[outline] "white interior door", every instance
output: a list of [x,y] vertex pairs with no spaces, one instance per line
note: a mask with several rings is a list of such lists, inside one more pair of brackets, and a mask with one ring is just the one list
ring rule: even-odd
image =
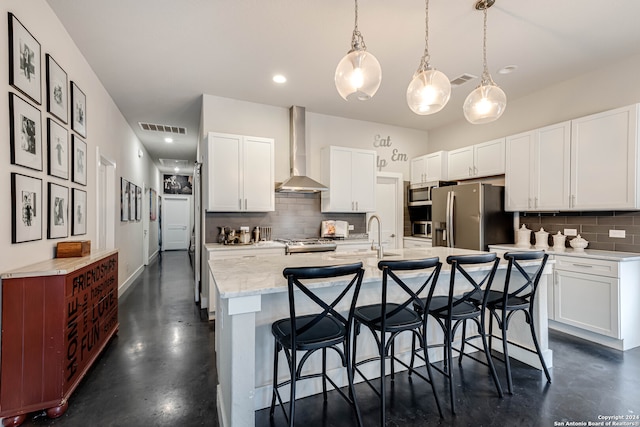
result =
[[141,213],[142,217],[143,233],[143,263],[145,266],[149,264],[149,244],[150,246],[149,237],[149,224],[150,220],[149,215],[149,208],[148,203],[144,202],[149,200],[149,189],[143,181],[142,192],[142,209]]
[[[402,174],[396,173],[378,173],[376,180],[376,213],[380,219],[381,225],[381,237],[382,243],[385,249],[392,249],[399,248],[402,241],[403,233],[403,183]],[[373,221],[370,238],[377,239],[377,223]]]
[[116,208],[115,204],[116,196],[115,192],[116,184],[116,180],[115,163],[100,153],[99,146],[96,150],[97,163],[98,165],[97,172],[97,193],[103,196],[96,198],[97,226],[97,243],[96,247],[98,250],[113,249],[115,246],[115,224],[116,218],[115,214]]
[[163,250],[188,250],[190,241],[189,219],[190,209],[190,199],[187,197],[169,197],[165,196],[163,206],[162,230],[163,238]]

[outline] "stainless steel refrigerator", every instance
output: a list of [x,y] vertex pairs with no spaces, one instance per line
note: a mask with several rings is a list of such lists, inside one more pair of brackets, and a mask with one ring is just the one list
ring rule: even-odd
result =
[[483,183],[474,183],[435,188],[432,193],[432,211],[433,245],[487,251],[490,244],[513,243],[514,227],[513,214],[504,211],[504,187]]

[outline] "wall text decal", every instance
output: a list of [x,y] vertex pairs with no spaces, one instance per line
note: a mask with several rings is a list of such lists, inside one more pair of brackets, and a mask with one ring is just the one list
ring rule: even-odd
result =
[[[390,135],[383,139],[380,134],[374,135],[374,140],[373,144],[374,148],[391,148],[392,144]],[[408,161],[408,157],[406,153],[401,153],[397,148],[391,149],[390,161],[395,162],[404,162]],[[380,153],[378,153],[377,160],[377,167],[379,171],[388,165],[387,159],[381,157]]]

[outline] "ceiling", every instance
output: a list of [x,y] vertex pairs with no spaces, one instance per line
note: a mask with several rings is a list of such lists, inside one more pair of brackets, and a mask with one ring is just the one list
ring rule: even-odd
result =
[[[336,65],[349,49],[354,22],[354,3],[349,0],[82,0],[47,0],[160,169],[168,170],[158,159],[195,161],[201,113],[202,93],[283,107],[302,105],[310,112],[427,130],[463,119],[462,103],[478,82],[478,78],[454,89],[447,107],[433,116],[417,116],[409,110],[405,98],[406,89],[424,51],[424,0],[360,0],[359,5],[359,26],[369,51],[379,59],[383,73],[382,85],[374,98],[366,102],[346,102],[337,94],[333,79]],[[611,0],[607,2],[591,0],[497,0],[488,13],[488,66],[495,81],[506,92],[508,101],[640,52],[640,32],[637,22],[640,10],[639,0]],[[474,9],[475,0],[430,0],[429,47],[432,65],[453,79],[464,73],[482,75],[482,13]],[[185,127],[187,135],[176,135],[172,144],[164,142],[165,133],[141,130],[139,122]],[[284,73],[289,82],[279,86],[270,80],[275,73]],[[496,72],[509,64],[518,66],[516,72],[503,75]]]

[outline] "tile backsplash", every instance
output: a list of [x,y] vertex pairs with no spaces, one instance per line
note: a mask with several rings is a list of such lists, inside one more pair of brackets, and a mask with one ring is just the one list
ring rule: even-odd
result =
[[[640,211],[625,212],[620,210],[611,212],[583,212],[569,213],[565,212],[553,214],[541,213],[520,213],[520,224],[524,224],[533,231],[538,231],[542,227],[549,232],[549,245],[553,244],[552,235],[559,231],[563,233],[565,229],[576,229],[578,233],[589,242],[588,249],[594,249],[640,253]],[[609,230],[625,230],[626,238],[617,238],[609,237]],[[569,248],[569,241],[574,238],[568,236],[566,244]],[[532,232],[531,242],[535,244],[535,237]]]
[[296,238],[319,237],[321,220],[344,220],[355,226],[354,230],[349,233],[366,233],[366,214],[347,213],[333,214],[321,213],[321,198],[320,193],[275,193],[275,212],[246,213],[240,212],[218,213],[207,212],[205,219],[205,243],[216,243],[220,227],[224,226],[239,230],[241,226],[249,226],[252,231],[255,226],[272,226],[272,238]]

